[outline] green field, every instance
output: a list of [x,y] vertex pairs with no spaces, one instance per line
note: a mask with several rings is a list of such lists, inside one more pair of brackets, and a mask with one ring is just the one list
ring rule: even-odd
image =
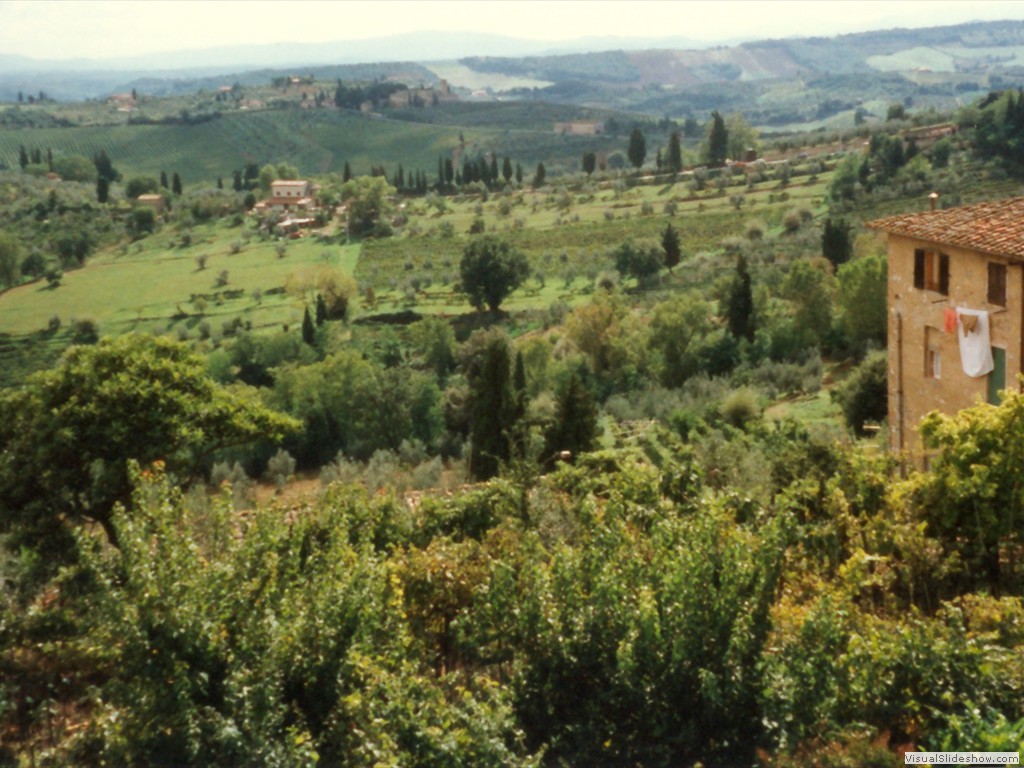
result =
[[[254,239],[232,255],[232,243],[239,242],[239,229],[213,225],[194,229],[192,246],[185,248],[175,245],[176,234],[170,231],[91,259],[85,268],[67,273],[59,287],[50,289],[43,280],[6,292],[0,299],[0,332],[17,336],[41,331],[55,315],[65,324],[85,318],[97,321],[104,334],[117,334],[137,330],[164,332],[182,328],[191,332],[205,321],[215,333],[224,322],[237,318],[255,328],[302,322],[303,302],[280,291],[291,274],[326,266],[353,271],[359,246],[328,245],[309,239],[289,242],[284,258],[277,255],[276,243]],[[205,268],[200,270],[196,259],[200,254],[208,256]],[[227,271],[227,283],[220,287],[215,284],[223,271]],[[203,297],[198,306],[192,298]]]

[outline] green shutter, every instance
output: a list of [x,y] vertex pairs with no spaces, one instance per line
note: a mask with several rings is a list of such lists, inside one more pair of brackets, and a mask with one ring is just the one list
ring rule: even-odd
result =
[[987,402],[994,405],[998,405],[1001,401],[999,394],[1006,386],[1006,352],[1003,348],[992,347],[993,369],[988,378],[988,387]]

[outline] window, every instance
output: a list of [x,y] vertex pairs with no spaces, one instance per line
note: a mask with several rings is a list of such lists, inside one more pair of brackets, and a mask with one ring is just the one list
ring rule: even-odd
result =
[[914,255],[914,284],[916,288],[935,291],[948,296],[949,276],[949,256],[936,251],[917,249]]
[[940,332],[937,328],[925,328],[925,378],[937,379],[941,378],[941,352],[939,344]]
[[1007,268],[1005,264],[995,263],[990,262],[988,265],[988,302],[995,305],[1006,306],[1006,280]]

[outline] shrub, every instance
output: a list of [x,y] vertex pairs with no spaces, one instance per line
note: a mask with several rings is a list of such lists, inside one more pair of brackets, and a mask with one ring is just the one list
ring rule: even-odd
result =
[[887,416],[887,359],[885,351],[878,351],[870,354],[832,393],[832,398],[840,404],[846,423],[860,437],[866,433],[864,427],[867,422],[882,422]]
[[284,449],[279,449],[275,455],[268,461],[266,472],[266,476],[275,483],[280,492],[284,487],[293,476],[296,465],[295,459]]
[[748,388],[743,388],[730,393],[723,402],[720,408],[720,415],[727,424],[740,429],[744,429],[752,421],[760,415],[757,392]]

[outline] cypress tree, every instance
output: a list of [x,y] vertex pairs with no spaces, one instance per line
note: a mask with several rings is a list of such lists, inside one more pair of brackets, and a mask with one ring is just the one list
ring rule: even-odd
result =
[[533,187],[538,188],[544,184],[546,174],[546,170],[543,162],[539,162],[537,167],[533,181]]
[[509,157],[505,156],[503,161],[502,170],[502,174],[505,181],[507,184],[510,181],[513,175],[513,170],[511,162]]
[[182,183],[179,175],[176,171],[172,178],[172,191],[174,195],[179,196],[182,194]]
[[674,173],[678,173],[682,168],[682,161],[680,137],[678,132],[673,132],[670,138],[668,156],[668,167]]
[[160,174],[160,185],[163,189],[167,189],[169,185],[168,182],[168,178],[166,172],[162,170]]
[[597,420],[597,410],[590,392],[584,384],[578,372],[574,371],[558,395],[555,420],[546,434],[545,453],[549,463],[555,461],[559,454],[564,451],[571,453],[573,460],[581,453],[592,449],[598,433]]
[[664,253],[664,265],[671,271],[679,262],[681,258],[681,251],[678,234],[669,222],[662,236],[662,246]]
[[708,161],[710,165],[719,166],[724,165],[728,152],[728,132],[724,120],[718,111],[712,112],[712,122],[708,136]]
[[322,295],[318,293],[316,298],[315,315],[315,320],[318,327],[323,325],[327,318],[327,310],[326,303]]
[[308,306],[304,309],[304,315],[302,325],[302,336],[304,343],[313,346],[315,339],[315,330]]
[[822,237],[822,255],[836,267],[848,261],[852,255],[852,244],[850,236],[851,225],[841,218],[835,221],[830,218],[826,219]]
[[727,311],[727,318],[729,331],[736,339],[743,338],[753,342],[755,334],[754,308],[751,281],[745,257],[741,254],[737,261],[736,271],[731,290]]
[[634,128],[631,133],[627,154],[632,165],[638,170],[643,164],[646,154],[646,141],[642,131],[638,128]]
[[484,352],[479,372],[471,384],[472,398],[472,416],[470,470],[476,479],[489,479],[498,473],[501,463],[509,458],[509,433],[512,422],[512,399],[509,383],[510,363],[508,345],[504,339],[498,338],[491,341]]

